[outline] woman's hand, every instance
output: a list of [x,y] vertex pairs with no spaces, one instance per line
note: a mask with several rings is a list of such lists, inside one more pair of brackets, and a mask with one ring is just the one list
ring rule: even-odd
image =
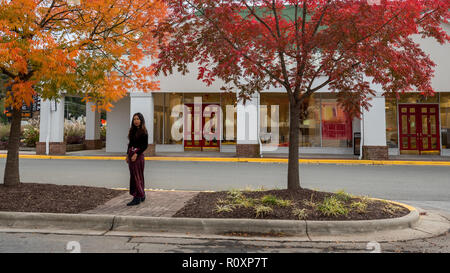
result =
[[137,154],[136,153],[132,155],[134,156],[131,157],[132,162],[135,162],[137,158]]

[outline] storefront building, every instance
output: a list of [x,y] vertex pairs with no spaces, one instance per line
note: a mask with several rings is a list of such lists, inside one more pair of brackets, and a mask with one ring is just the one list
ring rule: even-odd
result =
[[[275,153],[288,153],[289,135],[289,103],[287,94],[281,89],[270,89],[255,95],[245,104],[238,100],[235,93],[220,93],[223,82],[218,81],[209,86],[196,79],[196,67],[190,66],[193,73],[185,75],[177,74],[159,78],[161,90],[150,93],[133,92],[116,103],[112,111],[107,113],[106,152],[126,152],[127,134],[134,113],[141,112],[146,120],[150,144],[146,154],[150,156],[161,152],[206,151],[217,151],[225,153],[234,153],[238,156],[251,157]],[[424,97],[418,92],[404,94],[397,98],[385,98],[381,88],[373,86],[377,93],[370,102],[372,106],[369,111],[363,113],[360,119],[348,115],[337,103],[336,95],[325,88],[311,97],[300,124],[299,153],[304,154],[357,154],[362,153],[362,157],[368,159],[387,159],[389,155],[412,154],[420,155],[433,154],[450,157],[450,45],[441,45],[430,39],[424,40],[417,38],[422,47],[436,64],[435,73],[432,85],[437,93],[432,97]],[[64,105],[63,101],[53,107],[49,101],[42,101],[41,106],[41,130],[40,141],[37,148],[37,153],[61,154],[65,152],[62,129]],[[99,114],[90,111],[87,106],[86,145],[92,149],[99,148]],[[450,34],[450,26],[445,23],[444,27]]]

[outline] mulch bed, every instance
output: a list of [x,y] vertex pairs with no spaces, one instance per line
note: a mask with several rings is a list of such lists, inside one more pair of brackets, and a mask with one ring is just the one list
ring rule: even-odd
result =
[[[217,212],[217,205],[222,206],[231,200],[230,193],[226,191],[218,192],[201,192],[192,199],[181,209],[173,217],[223,218],[240,218],[263,219],[279,219],[300,220],[293,212],[294,209],[302,210],[303,208],[306,215],[302,220],[341,220],[365,220],[384,219],[401,217],[408,214],[409,210],[401,206],[380,201],[369,200],[360,198],[351,198],[342,202],[348,210],[348,214],[335,216],[331,215],[325,215],[322,211],[318,209],[318,204],[321,204],[325,198],[338,195],[331,193],[302,189],[293,191],[289,190],[249,191],[242,191],[243,196],[248,199],[251,198],[256,199],[264,196],[271,195],[275,196],[280,199],[291,200],[291,205],[283,207],[275,205],[266,205],[272,208],[272,212],[257,215],[255,211],[255,207],[233,206],[231,212],[223,211]],[[359,212],[356,208],[350,205],[355,202],[366,202],[367,205],[363,213]],[[313,202],[316,206],[310,206]]]
[[[344,215],[326,215],[317,207],[327,198],[340,196],[333,193],[323,192],[306,189],[296,190],[297,191],[285,190],[253,191],[240,191],[233,193],[247,200],[258,200],[255,204],[263,205],[272,209],[272,211],[257,214],[255,210],[256,205],[251,207],[237,206],[231,206],[233,211],[225,212],[217,212],[217,206],[227,205],[232,199],[229,191],[215,192],[200,192],[172,217],[218,218],[280,219],[299,220],[299,216],[292,211],[302,209],[306,216],[301,219],[312,220],[368,220],[394,218],[401,217],[408,214],[409,210],[403,207],[393,204],[354,197],[343,200],[342,204],[349,211]],[[33,183],[22,183],[16,186],[8,187],[0,184],[0,211],[60,213],[70,213],[75,214],[94,209],[123,193],[123,191],[96,187],[61,185]],[[269,195],[274,196],[279,200],[290,200],[290,204],[286,206],[275,204],[261,203],[262,198]],[[355,202],[365,202],[366,206],[363,213],[350,205]]]
[[109,189],[105,188],[81,186],[26,183],[22,183],[16,186],[10,186],[0,185],[0,211],[32,212],[55,213],[70,213],[74,214],[93,209],[105,203],[111,199],[123,193],[123,191]]

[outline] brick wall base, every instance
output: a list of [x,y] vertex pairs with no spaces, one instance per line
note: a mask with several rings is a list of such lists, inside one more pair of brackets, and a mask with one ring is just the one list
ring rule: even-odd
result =
[[95,140],[85,140],[85,146],[86,150],[91,150],[102,149],[103,147],[103,141],[101,139],[97,139]]
[[237,144],[236,147],[236,153],[237,157],[250,157],[248,158],[256,157],[260,157],[260,145],[258,144]]
[[368,160],[387,160],[389,159],[388,152],[388,147],[386,146],[363,146],[363,159]]
[[[49,155],[65,155],[66,153],[66,143],[62,142],[50,142],[49,145]],[[36,154],[39,155],[46,155],[46,143],[44,142],[37,142],[36,145]]]

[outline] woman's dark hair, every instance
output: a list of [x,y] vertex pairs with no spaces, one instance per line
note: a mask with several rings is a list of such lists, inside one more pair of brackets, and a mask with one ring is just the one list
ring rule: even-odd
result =
[[[129,140],[138,138],[139,136],[143,135],[148,134],[145,124],[145,120],[143,115],[140,113],[135,113],[133,116],[131,123],[131,126],[129,131],[128,138]],[[137,128],[134,124],[134,117],[137,115],[140,120],[140,126],[138,127]]]

